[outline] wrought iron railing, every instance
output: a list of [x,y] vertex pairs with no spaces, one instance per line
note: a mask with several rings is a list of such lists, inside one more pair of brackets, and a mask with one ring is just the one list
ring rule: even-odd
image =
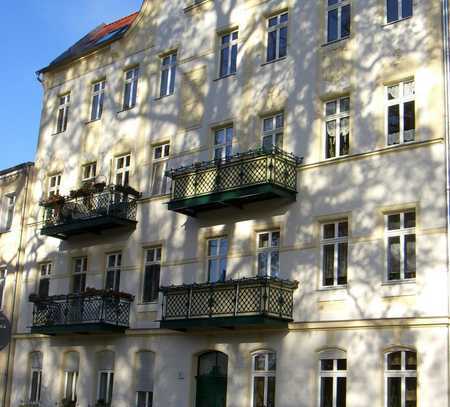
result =
[[33,312],[32,327],[49,327],[92,324],[104,324],[127,328],[129,325],[129,319],[131,303],[134,298],[130,295],[120,295],[114,292],[96,293],[92,294],[86,293],[52,296],[43,298],[30,296],[30,301],[34,303]]
[[50,202],[40,202],[44,209],[44,216],[43,227],[48,227],[74,223],[78,222],[107,216],[110,217],[128,220],[136,220],[137,202],[136,197],[125,193],[116,187],[110,186],[99,192],[88,194],[83,196],[67,197],[61,197],[60,201]]
[[163,297],[162,319],[166,321],[173,320],[183,320],[226,317],[266,316],[286,320],[292,320],[293,314],[293,292],[298,286],[297,281],[289,281],[271,277],[256,277],[236,280],[231,280],[223,282],[162,287]]
[[170,170],[165,174],[172,179],[171,201],[181,200],[219,192],[223,192],[270,183],[276,185],[293,192],[297,192],[297,166],[301,163],[301,159],[274,146],[270,149],[264,148],[256,150],[251,150],[245,153],[235,155],[227,159],[196,163],[190,166]]

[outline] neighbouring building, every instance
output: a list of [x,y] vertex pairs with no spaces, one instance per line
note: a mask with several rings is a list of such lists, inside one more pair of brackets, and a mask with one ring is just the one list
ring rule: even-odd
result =
[[0,171],[0,311],[6,320],[1,322],[1,329],[0,372],[0,405],[5,405],[6,390],[12,379],[11,373],[14,351],[14,343],[8,340],[8,333],[14,330],[17,322],[17,310],[19,306],[20,277],[24,267],[24,249],[27,243],[25,234],[28,205],[28,194],[33,175],[33,163],[28,162]]
[[99,26],[38,73],[45,92],[30,204],[13,364],[13,379],[7,406],[214,407],[408,407],[449,406],[449,316],[447,168],[447,1],[383,0],[173,0],[167,1],[145,0],[140,11],[111,24]]

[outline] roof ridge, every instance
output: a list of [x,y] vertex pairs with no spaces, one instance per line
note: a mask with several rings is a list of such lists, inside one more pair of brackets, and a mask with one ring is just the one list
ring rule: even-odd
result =
[[138,14],[139,14],[139,11],[135,11],[137,12],[134,12],[117,20],[115,20],[109,23],[102,23],[105,24],[104,27],[108,27],[108,26],[116,24],[120,22]]

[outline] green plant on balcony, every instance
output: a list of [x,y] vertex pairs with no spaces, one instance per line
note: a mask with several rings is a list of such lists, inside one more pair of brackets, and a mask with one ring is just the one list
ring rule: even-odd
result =
[[57,194],[50,196],[40,201],[40,205],[49,209],[54,209],[60,207],[64,204],[65,200],[66,199],[62,196]]
[[70,191],[70,198],[88,197],[94,194],[103,192],[106,186],[107,185],[103,182],[99,183],[96,183],[90,181],[83,183],[83,184],[79,189]]

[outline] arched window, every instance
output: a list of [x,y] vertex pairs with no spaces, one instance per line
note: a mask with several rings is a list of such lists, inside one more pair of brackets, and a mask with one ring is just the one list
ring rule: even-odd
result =
[[112,400],[113,391],[114,375],[114,352],[106,350],[97,353],[98,384],[97,391],[97,403],[101,405],[102,404],[110,405]]
[[417,353],[412,350],[396,350],[390,352],[385,355],[385,403],[386,407],[417,407]]
[[276,354],[273,352],[269,352],[259,352],[253,355],[252,362],[252,374],[253,400],[252,407],[275,407],[276,361]]
[[153,352],[147,351],[141,351],[136,353],[136,407],[153,407],[153,398],[154,356]]
[[196,407],[208,407],[212,406],[217,407],[226,407],[227,389],[228,356],[220,352],[213,351],[211,352],[207,352],[199,356],[198,361],[196,395]]
[[336,349],[331,349],[320,352],[319,357],[319,384],[320,388],[319,397],[319,407],[346,407],[346,389],[347,365],[346,352]]
[[76,391],[78,377],[79,371],[79,357],[78,352],[73,351],[65,353],[64,362],[64,399],[68,401],[72,401],[76,402],[77,398]]
[[38,403],[40,401],[41,395],[42,371],[43,357],[42,352],[37,351],[30,353],[30,365],[31,369],[30,382],[29,398],[30,402],[34,403]]

